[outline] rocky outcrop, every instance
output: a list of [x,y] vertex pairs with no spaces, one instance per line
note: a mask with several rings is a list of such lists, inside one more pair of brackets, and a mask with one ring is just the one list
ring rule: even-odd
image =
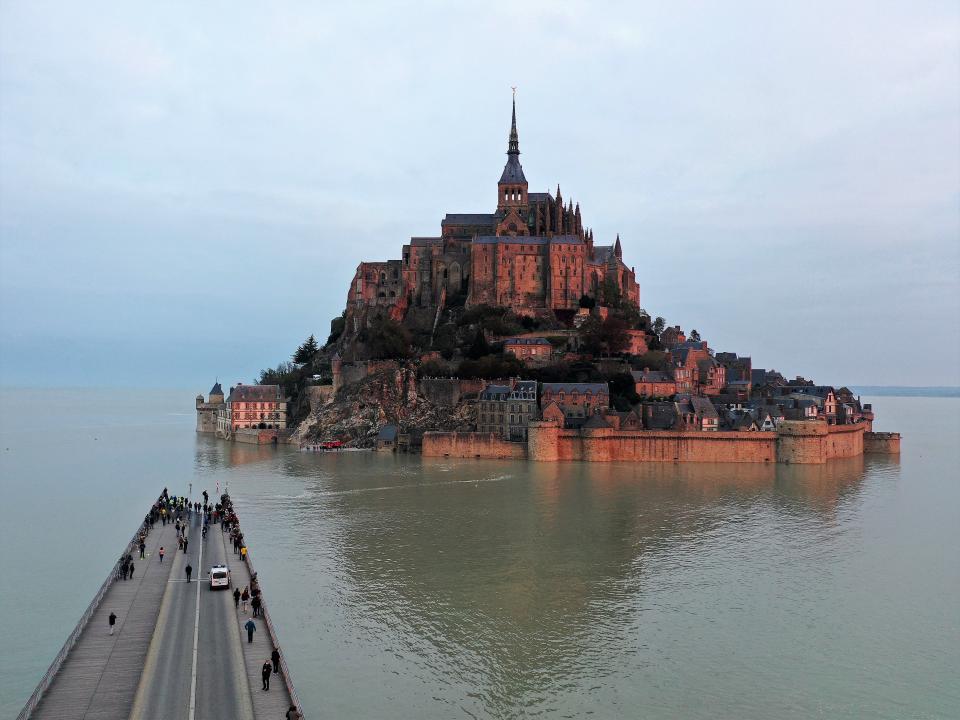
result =
[[475,405],[463,402],[454,405],[432,403],[420,390],[413,366],[405,365],[399,368],[377,371],[357,382],[344,386],[333,396],[314,404],[308,416],[297,428],[292,439],[293,443],[306,443],[328,440],[339,440],[351,447],[373,447],[379,428],[390,423],[398,425],[403,432],[409,429],[421,431],[464,431],[472,429],[475,423]]

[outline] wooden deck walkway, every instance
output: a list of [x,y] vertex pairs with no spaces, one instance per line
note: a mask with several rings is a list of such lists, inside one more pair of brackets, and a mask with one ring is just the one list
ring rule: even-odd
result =
[[[243,627],[253,612],[248,605],[246,613],[237,608],[237,631],[240,633],[245,665],[256,718],[284,718],[292,703],[290,695],[286,687],[282,674],[271,674],[270,687],[268,691],[262,690],[261,670],[264,662],[270,659],[274,646],[264,618],[258,617],[253,619],[257,626],[252,643],[248,643],[246,631]],[[250,586],[250,573],[246,563],[233,554],[233,549],[226,534],[221,533],[225,547],[234,587],[242,589]]]
[[[148,535],[145,559],[134,558],[135,570],[134,580],[116,580],[108,590],[99,607],[61,667],[31,717],[55,720],[115,720],[129,715],[170,573],[177,547],[176,533],[172,523],[165,525],[157,523]],[[109,635],[108,616],[112,611],[118,616],[114,635]],[[162,564],[156,552],[161,545],[165,548],[166,556]]]

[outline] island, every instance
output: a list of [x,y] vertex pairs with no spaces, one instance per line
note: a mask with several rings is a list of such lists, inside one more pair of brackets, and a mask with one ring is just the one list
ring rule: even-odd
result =
[[873,431],[874,409],[845,387],[832,386],[754,366],[750,355],[714,350],[696,329],[685,330],[643,310],[635,269],[625,263],[619,234],[603,243],[584,222],[579,204],[557,191],[531,192],[522,166],[514,98],[505,167],[499,179],[493,213],[446,213],[436,237],[411,237],[396,259],[360,262],[348,289],[346,303],[322,347],[313,334],[295,350],[290,361],[262,371],[254,384],[235,384],[225,394],[220,383],[196,399],[197,431],[241,443],[291,443],[310,450],[365,448],[441,457],[603,461],[814,463],[871,452],[899,453],[900,435]]

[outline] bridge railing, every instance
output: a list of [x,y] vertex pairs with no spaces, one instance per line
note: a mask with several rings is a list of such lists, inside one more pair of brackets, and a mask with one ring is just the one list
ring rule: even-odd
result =
[[[28,720],[36,709],[46,691],[50,686],[61,667],[91,619],[99,608],[106,594],[112,585],[119,577],[123,557],[116,562],[109,575],[102,584],[85,610],[77,624],[56,656],[18,716],[16,720]],[[140,534],[145,528],[149,531],[149,524],[144,521],[133,535],[130,542],[125,546],[124,555],[128,553]]]
[[[280,665],[285,685],[292,702],[297,709],[301,718],[305,717],[301,703],[291,677],[290,670],[285,657],[285,653],[280,651]],[[261,612],[274,648],[280,649],[281,646],[266,603],[262,586],[260,593],[261,603]],[[252,562],[249,547],[244,557],[251,577],[255,576],[256,572]]]

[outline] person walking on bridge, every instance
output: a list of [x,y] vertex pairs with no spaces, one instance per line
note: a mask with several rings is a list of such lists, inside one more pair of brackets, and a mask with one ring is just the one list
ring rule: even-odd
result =
[[291,705],[287,712],[285,716],[286,720],[301,720],[301,716],[295,705]]
[[271,655],[271,659],[273,666],[273,674],[279,674],[280,668],[280,654],[278,649],[274,648]]
[[253,635],[256,630],[256,625],[253,619],[248,619],[244,626],[247,632],[248,638],[248,643],[253,643]]
[[190,583],[191,581],[192,567],[188,562],[185,568],[186,575],[187,579],[187,582]]
[[135,564],[131,561],[129,565],[129,578],[132,580],[134,576]]
[[244,613],[248,612],[247,611],[247,604],[249,600],[250,596],[248,589],[245,586],[241,594],[241,608]]
[[117,617],[114,612],[111,612],[108,618],[109,628],[109,635],[113,636]]
[[263,690],[268,691],[269,689],[271,670],[270,660],[269,659],[264,662],[261,671],[263,687]]
[[145,555],[145,542],[142,538],[139,543],[139,545],[140,559],[144,559]]
[[165,552],[163,546],[161,546],[158,552],[160,564],[161,562],[162,564],[164,556]]
[[235,588],[233,594],[235,605],[235,609],[239,609],[240,600],[241,596],[240,588]]
[[186,552],[188,548],[188,538],[185,534],[183,537],[183,551]]

